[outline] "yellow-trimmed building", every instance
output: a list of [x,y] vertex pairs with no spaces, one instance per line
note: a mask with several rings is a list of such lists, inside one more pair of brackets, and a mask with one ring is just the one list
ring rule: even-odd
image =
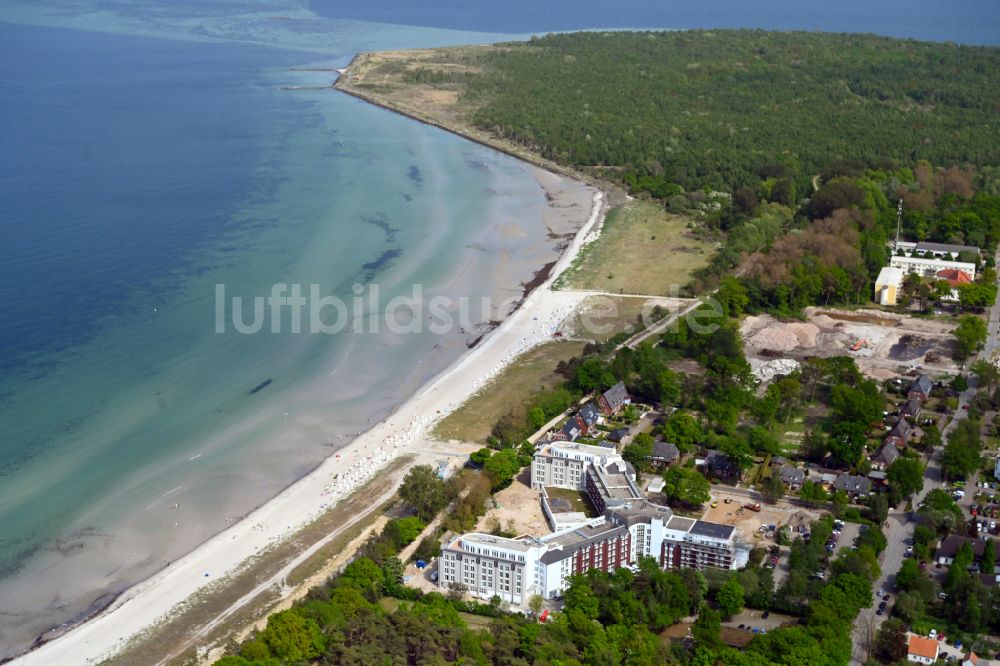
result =
[[874,300],[882,305],[896,305],[898,295],[902,285],[904,276],[904,269],[897,267],[890,266],[882,268],[876,280]]

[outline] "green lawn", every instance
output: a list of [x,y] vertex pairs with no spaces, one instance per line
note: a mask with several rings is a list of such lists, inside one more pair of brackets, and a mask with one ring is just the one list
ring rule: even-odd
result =
[[584,301],[572,323],[573,337],[598,342],[605,342],[616,335],[623,332],[631,334],[638,332],[640,320],[645,327],[655,323],[653,313],[655,302],[645,298],[610,296],[594,296]]
[[583,512],[588,518],[596,517],[599,515],[586,493],[579,491],[564,488],[546,487],[546,493],[550,499],[563,499],[569,501],[575,511]]
[[600,240],[587,246],[572,267],[560,280],[560,287],[586,289],[622,293],[667,296],[680,295],[679,289],[689,283],[693,272],[707,264],[715,249],[710,244],[692,237],[688,225],[694,223],[688,218],[666,212],[661,206],[641,200],[632,200],[608,212]]
[[778,432],[778,438],[780,443],[782,455],[786,457],[797,454],[800,448],[805,434],[806,425],[803,417],[792,418],[787,424],[779,424],[775,426]]
[[554,341],[537,347],[521,356],[488,385],[441,421],[435,430],[435,435],[443,439],[454,439],[471,442],[485,442],[496,422],[513,408],[530,400],[532,396],[560,385],[565,379],[554,372],[559,363],[581,354],[584,346],[584,342],[566,341]]

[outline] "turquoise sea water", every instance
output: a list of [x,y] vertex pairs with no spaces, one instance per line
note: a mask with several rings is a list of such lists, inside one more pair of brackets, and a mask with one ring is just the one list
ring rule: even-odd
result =
[[281,90],[289,86],[328,86],[332,72],[289,72],[289,66],[343,66],[357,50],[497,41],[521,32],[600,27],[746,26],[864,31],[997,44],[997,3],[941,3],[856,3],[850,6],[794,2],[630,3],[626,9],[603,2],[504,3],[379,0],[364,3],[268,1],[186,2],[33,2],[9,0],[0,9],[0,278],[6,289],[0,316],[0,660],[54,625],[71,621],[193,547],[313,468],[339,444],[368,426],[461,353],[478,332],[466,329],[447,336],[321,335],[215,333],[215,284],[225,284],[229,295],[265,296],[274,282],[321,284],[325,294],[349,295],[353,283],[378,282],[385,300],[420,282],[429,294],[484,296],[503,284],[513,291],[553,254],[540,217],[546,201],[529,171],[511,159],[328,90]]
[[[229,296],[267,296],[273,283],[319,284],[324,295],[352,296],[353,284],[378,283],[384,302],[419,282],[427,295],[490,296],[500,283],[514,289],[554,254],[540,218],[546,199],[528,169],[510,159],[328,89],[334,72],[289,72],[292,66],[344,64],[358,48],[489,40],[494,36],[330,22],[330,56],[317,53],[315,33],[305,35],[307,50],[283,33],[283,49],[172,37],[161,26],[145,35],[0,23],[0,194],[0,277],[7,288],[0,324],[0,660],[57,623],[70,621],[176,558],[300,477],[451,362],[480,334],[474,328],[445,335],[298,335],[291,333],[286,311],[282,334],[216,334],[215,285],[224,284]],[[289,86],[317,86],[318,90],[281,90]]]

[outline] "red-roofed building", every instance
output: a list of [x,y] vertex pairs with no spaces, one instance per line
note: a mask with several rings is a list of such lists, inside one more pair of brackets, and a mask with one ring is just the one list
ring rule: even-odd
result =
[[946,280],[951,288],[950,296],[943,298],[946,300],[959,301],[959,288],[964,285],[971,284],[973,280],[970,274],[962,270],[952,268],[938,271],[934,274],[937,280]]
[[946,280],[952,288],[956,288],[961,285],[972,283],[972,277],[967,273],[957,269],[946,269],[937,272],[936,275],[937,278]]
[[920,636],[910,633],[908,641],[908,649],[907,660],[911,662],[923,664],[932,664],[938,659],[939,653],[939,643],[937,640]]

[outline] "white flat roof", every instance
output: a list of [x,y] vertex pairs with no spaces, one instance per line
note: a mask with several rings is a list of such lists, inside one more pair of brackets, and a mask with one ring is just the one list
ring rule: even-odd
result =
[[903,279],[904,273],[902,268],[890,266],[888,266],[881,269],[876,281],[877,284],[890,284],[901,285]]
[[906,265],[926,265],[939,266],[942,268],[950,268],[962,270],[974,276],[976,271],[976,266],[972,263],[940,259],[936,258],[922,258],[894,256],[890,259],[891,266],[903,264]]
[[602,458],[607,458],[612,457],[616,459],[620,458],[615,449],[609,447],[605,447],[572,442],[553,442],[544,446],[537,453],[544,455],[559,457],[574,457],[573,454],[579,454]]

